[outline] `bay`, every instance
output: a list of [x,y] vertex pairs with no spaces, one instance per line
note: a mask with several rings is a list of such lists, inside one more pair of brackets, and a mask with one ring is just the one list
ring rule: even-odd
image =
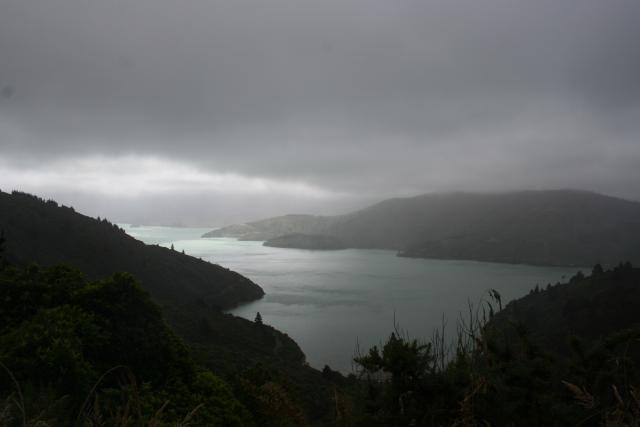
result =
[[373,345],[379,345],[395,329],[419,339],[428,340],[445,322],[447,334],[452,337],[457,320],[468,311],[470,303],[476,308],[488,298],[488,289],[495,289],[501,294],[503,303],[525,295],[534,287],[565,280],[577,272],[576,268],[547,267],[464,261],[415,259],[396,257],[394,251],[351,249],[332,251],[317,251],[264,247],[261,242],[247,242],[226,238],[200,238],[209,228],[189,228],[121,225],[127,233],[146,243],[163,245],[229,268],[246,276],[262,287],[266,293],[265,298],[230,310],[232,314],[253,320],[259,311],[264,322],[288,334],[301,346],[311,366],[321,368],[326,365],[346,373],[352,372],[352,359],[358,351],[364,352]]

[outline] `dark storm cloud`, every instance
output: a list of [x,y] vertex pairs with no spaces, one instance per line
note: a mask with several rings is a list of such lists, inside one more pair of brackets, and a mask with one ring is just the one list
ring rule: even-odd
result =
[[332,191],[383,196],[439,190],[578,187],[640,198],[640,7],[638,0],[438,0],[322,0],[216,1],[206,0],[3,0],[0,4],[0,147],[2,155],[35,170],[54,158],[139,155],[173,159],[207,171],[305,183]]

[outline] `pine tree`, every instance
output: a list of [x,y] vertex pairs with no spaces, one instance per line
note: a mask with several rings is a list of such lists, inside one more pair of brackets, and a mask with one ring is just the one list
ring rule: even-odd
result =
[[263,324],[262,317],[260,313],[261,312],[257,312],[254,322],[258,324]]

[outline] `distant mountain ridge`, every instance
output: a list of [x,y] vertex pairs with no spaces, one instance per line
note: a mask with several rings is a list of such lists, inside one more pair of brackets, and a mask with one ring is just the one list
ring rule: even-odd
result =
[[323,234],[327,232],[337,217],[305,215],[297,214],[290,214],[282,216],[275,217],[243,224],[234,224],[205,233],[202,237],[233,237],[242,240],[268,240],[285,235],[298,233],[305,234]]
[[428,194],[415,197],[389,199],[364,209],[340,216],[287,215],[223,228],[207,233],[202,237],[234,237],[245,240],[270,240],[286,234],[296,233],[333,236],[347,248],[375,248],[396,250],[400,256],[446,259],[465,259],[493,262],[580,266],[597,264],[612,265],[624,260],[640,263],[640,203],[584,191],[568,190],[550,190],[501,193],[454,193]]

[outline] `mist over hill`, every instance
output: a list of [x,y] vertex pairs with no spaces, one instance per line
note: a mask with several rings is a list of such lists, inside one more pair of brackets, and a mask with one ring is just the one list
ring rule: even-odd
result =
[[[206,234],[202,237],[234,237],[247,240],[268,240],[292,233],[331,236],[341,242],[340,247],[389,249],[398,251],[399,256],[447,259],[467,259],[493,262],[580,266],[596,264],[613,265],[621,260],[640,261],[640,203],[584,191],[565,190],[499,193],[455,193],[429,194],[415,197],[389,199],[364,209],[340,216],[289,215],[225,227]],[[298,247],[292,239],[289,247]]]
[[284,235],[296,233],[313,234],[329,234],[331,228],[340,217],[290,214],[242,224],[234,224],[205,233],[202,237],[233,237],[242,240],[267,240]]

